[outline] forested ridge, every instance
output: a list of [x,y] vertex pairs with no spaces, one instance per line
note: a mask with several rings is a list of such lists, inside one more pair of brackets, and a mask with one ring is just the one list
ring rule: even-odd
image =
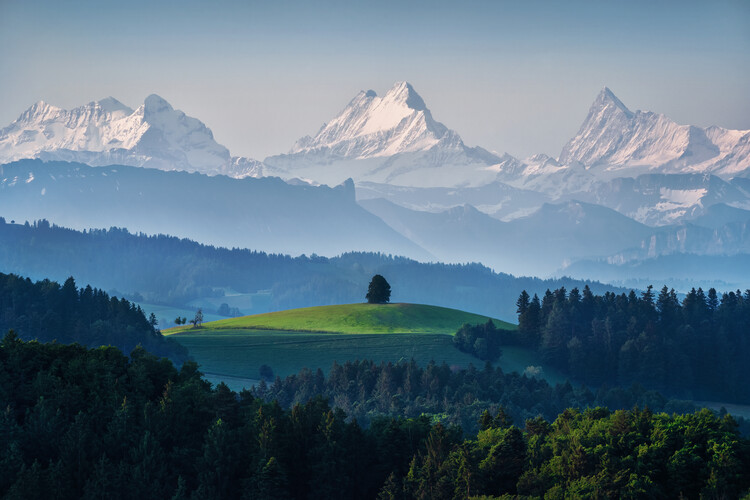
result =
[[739,435],[732,417],[719,417],[707,410],[687,415],[670,415],[639,409],[611,411],[603,408],[563,410],[551,424],[540,417],[528,419],[518,428],[502,408],[480,415],[477,435],[463,435],[459,427],[432,422],[428,417],[373,419],[367,429],[318,397],[285,409],[276,402],[268,403],[246,391],[235,395],[223,384],[211,389],[193,362],[185,362],[178,371],[167,359],[159,359],[138,347],[128,358],[115,348],[25,342],[8,333],[0,343],[0,467],[0,493],[7,498],[147,498],[204,499],[337,498],[458,499],[484,495],[523,498],[601,497],[614,498],[737,498],[750,487],[750,443]]
[[634,383],[682,398],[750,403],[750,305],[750,290],[718,294],[716,290],[693,289],[680,301],[674,291],[664,286],[657,295],[651,287],[641,293],[595,295],[587,286],[580,292],[576,287],[568,293],[565,288],[548,291],[540,298],[523,292],[517,301],[519,342],[539,350],[546,362],[566,372],[576,379],[597,386],[604,384],[627,386]]
[[[126,230],[117,228],[76,231],[55,226],[44,220],[28,224],[11,224],[0,217],[0,271],[12,272],[37,279],[49,278],[63,281],[69,276],[117,294],[147,302],[180,306],[200,297],[219,296],[227,289],[242,293],[270,291],[271,301],[268,309],[240,311],[247,314],[301,307],[362,302],[369,280],[376,274],[386,275],[393,289],[392,301],[420,303],[455,308],[502,319],[512,319],[515,313],[514,302],[519,290],[535,290],[541,293],[547,288],[583,286],[586,282],[565,278],[548,280],[497,273],[479,264],[460,264],[420,263],[406,258],[374,253],[348,253],[331,259],[314,255],[294,257],[244,249],[225,249],[164,235],[131,234]],[[598,283],[588,283],[593,290],[602,292],[616,288]]]
[[64,343],[77,342],[86,346],[114,345],[128,353],[139,345],[156,354],[169,357],[178,362],[187,358],[187,350],[175,342],[162,336],[154,322],[147,319],[140,307],[123,298],[111,297],[105,292],[88,285],[79,289],[71,276],[62,284],[45,279],[37,282],[11,274],[0,273],[0,331],[5,332],[13,328],[21,338]]

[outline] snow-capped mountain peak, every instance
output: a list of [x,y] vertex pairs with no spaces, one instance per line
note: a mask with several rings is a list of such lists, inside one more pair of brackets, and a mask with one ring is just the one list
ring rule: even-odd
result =
[[42,101],[35,103],[10,125],[0,130],[0,164],[24,158],[41,158],[47,160],[78,161],[95,166],[107,165],[115,163],[171,170],[195,171],[208,174],[223,174],[238,177],[261,175],[261,163],[251,159],[231,157],[227,148],[215,142],[212,132],[201,122],[175,109],[162,97],[152,93],[136,111],[111,96],[70,110],[61,109]]
[[577,135],[566,144],[558,160],[562,164],[568,164],[577,161],[587,165],[595,164],[615,152],[623,140],[624,135],[630,130],[633,114],[614,94],[609,88],[605,87],[598,95],[592,104],[586,117]]
[[394,83],[392,88],[388,91],[384,97],[384,101],[390,101],[403,103],[409,108],[418,111],[424,111],[427,109],[423,100],[410,84],[405,81]]
[[144,104],[144,116],[148,117],[148,116],[160,113],[169,112],[174,111],[173,107],[163,98],[156,94],[151,94],[145,99]]
[[57,115],[61,110],[58,108],[49,104],[42,100],[39,100],[26,110],[19,117],[14,123],[27,123],[33,121],[43,121],[48,119],[53,116]]
[[395,154],[427,150],[436,145],[447,135],[451,134],[455,145],[463,145],[457,135],[433,119],[422,98],[407,81],[396,82],[381,98],[372,90],[359,92],[335,118],[323,126],[314,137],[306,137],[299,140],[291,150],[292,154],[324,149],[337,156],[358,159],[374,157],[390,156]]
[[334,185],[351,176],[357,183],[366,181],[411,186],[458,186],[477,185],[495,180],[496,172],[487,168],[501,161],[496,155],[478,147],[468,148],[459,135],[434,119],[424,100],[407,81],[396,82],[381,98],[374,90],[360,91],[339,114],[327,123],[313,136],[307,136],[297,141],[288,154],[269,157],[264,160],[267,172],[285,178],[305,178]]
[[121,112],[128,115],[133,113],[133,110],[115,98],[111,96],[103,99],[96,102],[105,112],[110,113],[114,113]]
[[566,165],[579,162],[583,165],[616,175],[636,175],[657,169],[661,172],[672,172],[676,173],[695,170],[699,164],[715,161],[720,153],[720,149],[707,135],[705,130],[698,127],[678,124],[661,114],[641,111],[632,112],[606,86],[596,98],[577,135],[565,145],[559,158],[559,162]]
[[631,118],[633,114],[611,90],[605,86],[600,92],[592,106],[592,110],[596,109],[604,111],[604,110],[612,112],[618,110]]

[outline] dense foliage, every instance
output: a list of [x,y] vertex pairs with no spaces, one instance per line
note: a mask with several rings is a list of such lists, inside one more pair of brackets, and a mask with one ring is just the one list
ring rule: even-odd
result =
[[[9,224],[0,217],[0,269],[39,279],[47,278],[62,280],[73,274],[79,282],[91,283],[108,291],[116,290],[138,301],[182,306],[197,298],[222,295],[227,289],[241,293],[270,292],[270,301],[255,309],[241,309],[243,315],[301,307],[362,302],[363,291],[374,274],[388,276],[395,293],[392,300],[437,305],[460,309],[502,319],[513,319],[515,311],[513,304],[518,290],[525,289],[543,293],[545,288],[583,286],[584,282],[568,279],[542,280],[535,278],[519,278],[493,271],[479,264],[425,264],[404,258],[372,253],[349,253],[333,258],[310,256],[293,257],[242,249],[217,248],[165,235],[152,236],[130,234],[124,229],[77,231],[56,227],[43,220],[30,224]],[[603,292],[614,288],[599,284],[590,284],[593,290]]]
[[737,498],[750,483],[749,442],[738,438],[731,417],[720,419],[706,409],[691,415],[655,415],[648,410],[610,411],[603,407],[583,411],[565,409],[551,425],[542,419],[527,420],[523,430],[510,425],[501,413],[494,419],[485,414],[483,429],[474,438],[457,443],[439,426],[433,427],[425,443],[425,449],[413,459],[403,483],[406,498],[454,499],[471,497],[536,498]]
[[184,363],[180,370],[138,348],[128,358],[115,348],[105,347],[89,350],[79,345],[44,344],[22,341],[10,333],[0,343],[0,494],[7,498],[93,498],[258,499],[281,498],[466,498],[470,496],[511,494],[586,497],[736,497],[750,485],[749,443],[738,435],[733,420],[704,410],[693,415],[671,416],[644,411],[566,410],[551,424],[540,418],[527,419],[523,429],[513,426],[504,411],[480,416],[481,431],[475,436],[465,440],[459,428],[431,422],[429,418],[376,418],[366,430],[338,409],[333,410],[319,397],[285,410],[276,403],[265,403],[246,392],[237,395],[221,384],[214,389],[202,379],[193,362]]
[[187,357],[187,351],[177,343],[162,336],[156,328],[155,320],[146,318],[140,307],[122,298],[111,297],[104,291],[88,286],[78,289],[73,278],[68,278],[62,286],[55,282],[47,280],[36,282],[11,274],[0,274],[0,332],[14,329],[21,338],[66,343],[76,342],[90,346],[113,345],[129,352],[139,344],[151,352],[179,361]]
[[650,287],[639,296],[635,293],[594,295],[586,286],[581,294],[577,288],[567,293],[564,287],[545,294],[541,300],[523,291],[517,302],[521,341],[540,350],[547,362],[580,380],[593,384],[629,385],[635,382],[666,393],[692,399],[750,403],[750,322],[750,290],[724,293],[720,298],[714,288],[707,292],[693,289],[680,301],[674,291],[664,287],[657,296]]
[[369,284],[367,293],[365,298],[369,304],[384,304],[390,302],[391,290],[390,284],[381,274],[374,275]]
[[521,426],[526,419],[541,416],[551,421],[567,407],[580,407],[607,406],[613,409],[646,406],[656,411],[683,412],[695,410],[691,403],[664,399],[658,392],[648,391],[636,385],[627,390],[620,388],[603,388],[595,393],[583,387],[575,388],[569,383],[552,386],[543,379],[531,378],[516,373],[506,374],[498,367],[494,368],[488,363],[481,371],[471,366],[465,370],[455,370],[444,364],[431,363],[422,368],[413,361],[387,364],[368,361],[356,361],[333,365],[327,377],[319,370],[304,369],[297,374],[282,379],[278,378],[270,385],[263,382],[252,390],[253,395],[268,401],[278,401],[284,408],[307,401],[311,398],[320,395],[361,423],[367,424],[381,415],[415,417],[426,415],[447,425],[457,425],[469,433],[476,433],[480,415],[486,410],[495,411],[502,405],[511,420]]
[[492,320],[488,320],[487,323],[475,325],[464,324],[456,333],[453,338],[454,345],[460,350],[473,355],[479,359],[485,361],[495,361],[501,356],[502,352],[501,345],[504,337],[508,337],[508,332],[496,328]]

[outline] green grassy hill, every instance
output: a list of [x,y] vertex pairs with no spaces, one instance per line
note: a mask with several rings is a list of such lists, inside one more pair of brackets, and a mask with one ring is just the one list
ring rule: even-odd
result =
[[[458,310],[434,306],[402,303],[386,304],[360,304],[353,304],[311,307],[235,318],[205,323],[203,329],[249,329],[356,334],[397,333],[452,334],[465,323],[473,324],[484,323],[491,318]],[[192,330],[191,325],[164,330],[163,334],[167,335],[186,332]],[[492,320],[498,328],[515,329],[515,325],[493,318]]]
[[[413,359],[422,366],[433,360],[438,364],[444,362],[454,367],[483,366],[484,362],[458,350],[453,344],[452,336],[464,323],[475,324],[484,323],[491,318],[448,308],[415,304],[367,304],[361,303],[296,309],[209,322],[197,329],[189,325],[162,331],[186,347],[213,383],[222,380],[235,390],[257,383],[260,365],[269,365],[277,376],[285,376],[296,373],[303,367],[328,371],[333,363],[369,359],[379,362],[391,362]],[[499,360],[504,369],[521,371],[536,360],[522,356],[522,361],[516,361],[516,353],[508,358]],[[515,325],[492,318],[497,328],[516,329]]]

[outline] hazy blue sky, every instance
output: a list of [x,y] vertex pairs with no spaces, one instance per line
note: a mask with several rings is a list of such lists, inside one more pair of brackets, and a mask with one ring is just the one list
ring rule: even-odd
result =
[[750,129],[750,1],[531,1],[361,2],[341,1],[290,2],[276,1],[60,1],[0,0],[0,127],[7,125],[37,99],[68,108],[111,95],[136,108],[150,92],[159,94],[177,108],[204,121],[233,154],[259,158],[288,150],[298,137],[314,133],[360,90],[373,89],[381,95],[397,80],[408,80],[422,96],[436,119],[460,133],[467,144],[521,156],[543,151],[556,157],[566,140],[575,134],[597,92],[606,84],[631,108],[663,112],[679,122]]

